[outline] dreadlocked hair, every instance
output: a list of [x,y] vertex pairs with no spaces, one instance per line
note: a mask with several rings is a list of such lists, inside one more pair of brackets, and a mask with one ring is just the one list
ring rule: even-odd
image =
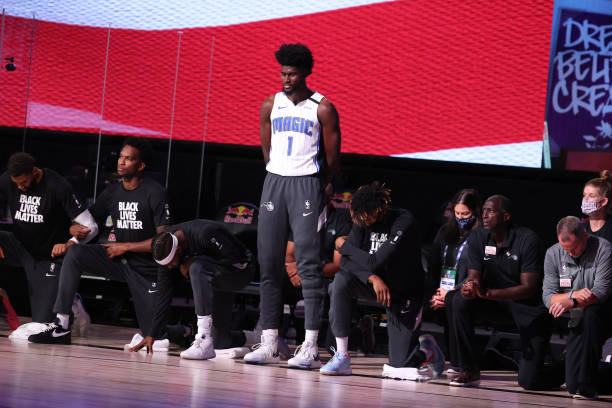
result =
[[170,253],[173,247],[173,243],[172,234],[168,232],[163,232],[158,234],[152,239],[151,246],[151,250],[154,260],[159,261],[165,259]]
[[371,217],[378,219],[386,212],[387,208],[391,203],[391,190],[385,187],[385,184],[378,181],[371,182],[372,183],[359,187],[355,193],[354,193],[350,203],[350,207],[353,218],[363,224],[364,224],[367,219]]

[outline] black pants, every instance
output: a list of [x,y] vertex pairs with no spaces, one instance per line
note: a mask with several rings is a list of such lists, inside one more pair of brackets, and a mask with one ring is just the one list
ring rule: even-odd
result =
[[143,333],[149,333],[151,329],[155,298],[157,290],[157,277],[151,274],[143,274],[131,267],[125,258],[111,259],[107,256],[106,249],[101,245],[96,244],[92,245],[74,245],[69,248],[61,268],[58,292],[53,311],[57,313],[69,314],[71,310],[72,301],[80,282],[81,273],[105,277],[112,280],[127,282],[133,301],[139,327]]
[[445,307],[444,314],[445,312],[444,331],[447,348],[447,359],[450,363],[451,367],[459,367],[459,353],[455,337],[454,326],[450,322],[452,321],[453,303],[454,296],[462,296],[459,290],[448,291],[445,300]]
[[248,285],[254,275],[253,264],[249,263],[246,267],[242,269],[220,263],[214,258],[207,256],[196,256],[190,267],[189,274],[192,287],[196,314],[201,316],[212,315],[213,321],[213,336],[215,348],[229,348],[243,345],[246,340],[242,331],[232,331],[232,314],[235,295],[231,291],[240,289]]
[[492,301],[480,299],[468,300],[458,293],[452,297],[450,320],[452,337],[450,343],[455,343],[459,366],[466,370],[479,370],[477,356],[473,346],[474,342],[474,319],[481,319],[490,322],[495,322],[503,313],[510,314],[519,332],[521,340],[522,354],[519,365],[518,380],[520,387],[531,390],[540,390],[552,388],[560,384],[560,379],[558,374],[544,372],[544,360],[552,330],[552,321],[547,309],[542,305],[527,305],[522,303],[509,301]]
[[[410,300],[398,295],[391,289],[391,308],[386,308],[387,318],[387,328],[389,343],[389,364],[394,367],[419,367],[424,361],[424,353],[419,350],[419,344],[418,340],[422,305],[422,300]],[[330,317],[330,323],[332,331],[335,337],[349,337],[353,298],[376,300],[375,292],[370,284],[366,285],[357,278],[357,276],[342,268],[335,276],[330,289],[331,298]],[[359,267],[353,262],[345,262],[346,267]]]
[[[62,258],[52,259],[40,259],[33,256],[25,249],[12,232],[0,231],[0,245],[4,254],[4,258],[0,260],[0,264],[24,268],[28,284],[28,288],[33,322],[47,323],[53,321],[54,317],[52,309],[57,293]],[[72,297],[69,304],[72,305]]]
[[317,176],[285,177],[269,173],[266,177],[262,192],[258,226],[258,254],[261,278],[261,320],[263,329],[278,329],[281,325],[282,307],[282,287],[286,274],[284,262],[289,229],[293,232],[298,273],[301,279],[305,308],[305,329],[319,329],[319,316],[323,292],[323,280],[320,253],[319,217],[324,209],[325,196],[321,180]]
[[584,309],[581,321],[577,327],[570,328],[567,338],[565,362],[566,380],[567,390],[571,393],[579,392],[585,395],[592,395],[597,392],[598,376],[598,369],[603,344],[606,336],[610,331],[610,318],[612,311],[612,302],[605,305],[591,305]]

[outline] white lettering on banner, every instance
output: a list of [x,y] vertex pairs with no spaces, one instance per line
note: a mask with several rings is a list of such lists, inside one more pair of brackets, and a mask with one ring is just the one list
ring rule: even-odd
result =
[[38,210],[41,203],[41,196],[33,196],[29,195],[21,194],[19,200],[20,205],[19,210],[15,212],[14,219],[24,222],[33,223],[44,223],[44,217],[42,214],[38,214]]
[[553,65],[557,77],[556,83],[552,84],[551,102],[553,110],[560,114],[571,113],[576,116],[582,111],[586,111],[593,117],[602,116],[600,126],[595,126],[596,134],[582,135],[586,147],[590,149],[608,149],[612,144],[612,123],[608,120],[604,120],[607,114],[612,114],[612,25],[599,25],[590,23],[588,19],[577,21],[570,17],[563,22],[564,36],[563,47],[567,50],[559,51],[554,58]]

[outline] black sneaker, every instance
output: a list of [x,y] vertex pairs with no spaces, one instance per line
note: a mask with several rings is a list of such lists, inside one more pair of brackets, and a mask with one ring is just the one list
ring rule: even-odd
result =
[[28,337],[28,341],[33,343],[50,344],[62,344],[71,345],[71,330],[66,330],[61,327],[57,322],[50,323],[46,329],[40,333],[31,335]]

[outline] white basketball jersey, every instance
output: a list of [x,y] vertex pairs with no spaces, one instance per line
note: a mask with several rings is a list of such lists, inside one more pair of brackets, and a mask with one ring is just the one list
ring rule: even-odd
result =
[[316,92],[309,98],[295,105],[282,91],[275,95],[274,102],[270,116],[271,126],[271,143],[269,161],[266,166],[267,171],[282,176],[302,176],[315,174],[320,172],[323,161],[323,151],[320,147],[321,131],[317,115],[318,105],[324,96]]

